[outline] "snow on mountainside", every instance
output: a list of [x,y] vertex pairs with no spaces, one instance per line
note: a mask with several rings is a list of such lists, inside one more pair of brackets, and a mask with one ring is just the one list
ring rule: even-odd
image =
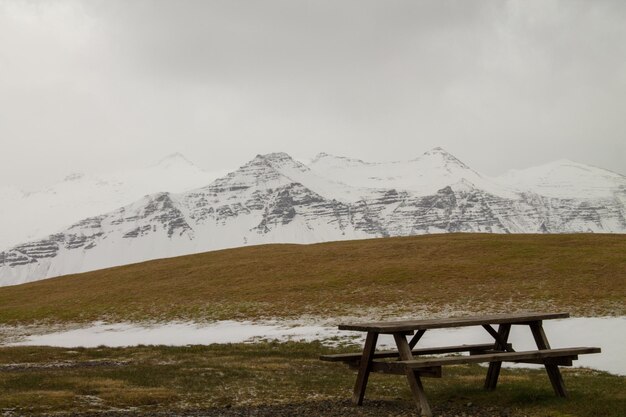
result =
[[513,197],[514,193],[510,189],[475,171],[442,148],[435,148],[412,160],[382,163],[372,163],[321,153],[309,165],[311,169],[319,174],[353,186],[366,187],[393,188],[399,190],[408,190],[421,195],[429,195],[446,186],[461,182],[468,182],[482,189],[504,197]]
[[265,155],[258,155],[253,161],[225,178],[234,178],[238,181],[246,181],[250,184],[256,184],[263,180],[267,174],[264,170],[266,166],[273,172],[291,181],[305,184],[310,189],[329,198],[344,202],[351,202],[358,201],[371,195],[377,191],[364,187],[354,187],[335,181],[329,177],[318,174],[305,165],[295,160],[285,153],[273,153]]
[[[328,228],[328,224],[339,221],[347,215],[347,206],[335,200],[327,200],[283,173],[304,177],[309,169],[284,154],[271,154],[257,157],[237,170],[205,187],[179,194],[162,193],[147,196],[136,202],[107,214],[86,219],[59,233],[42,240],[17,246],[0,254],[0,282],[5,285],[25,282],[40,278],[90,270],[150,259],[245,245],[275,242],[312,242],[367,237],[367,233],[356,233],[348,227]],[[316,187],[323,180],[311,175]]]
[[587,198],[591,199],[610,198],[617,192],[626,190],[626,177],[611,171],[563,159],[536,167],[520,170],[511,170],[497,179],[502,182],[510,184],[521,190],[529,190],[541,195],[560,198]]
[[[202,187],[179,193],[162,192],[146,196],[124,207],[79,221],[67,229],[36,241],[18,245],[0,254],[0,285],[11,285],[74,272],[80,272],[145,260],[253,244],[272,243],[308,243],[336,240],[451,232],[535,233],[588,232],[626,233],[626,189],[622,186],[625,177],[588,167],[586,185],[606,189],[595,198],[548,195],[537,184],[525,190],[520,179],[507,183],[501,179],[494,180],[477,173],[439,147],[410,162],[375,164],[322,154],[307,167],[284,153],[259,155],[237,170]],[[549,176],[534,182],[549,190]],[[533,175],[517,173],[517,178],[530,179]]]
[[172,154],[151,167],[93,176],[87,176],[79,173],[68,175],[65,180],[40,191],[29,193],[23,193],[17,190],[0,188],[0,231],[0,250],[19,243],[45,236],[81,219],[113,210],[123,205],[128,204],[146,195],[162,191],[179,192],[202,186],[214,179],[216,175],[201,170],[179,154]]

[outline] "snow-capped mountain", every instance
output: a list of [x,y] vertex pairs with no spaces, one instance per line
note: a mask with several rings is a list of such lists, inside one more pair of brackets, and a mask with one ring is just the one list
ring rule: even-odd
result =
[[559,195],[542,193],[544,189],[559,188],[558,183],[550,186],[550,177],[541,175],[547,168],[540,167],[511,173],[499,178],[489,178],[473,170],[442,149],[436,148],[413,161],[379,164],[321,154],[307,167],[284,153],[259,155],[235,171],[203,187],[180,193],[162,192],[146,196],[121,208],[83,220],[47,238],[16,246],[0,254],[0,285],[10,285],[60,275],[91,270],[146,260],[246,245],[278,242],[307,243],[336,240],[451,232],[536,233],[585,232],[626,232],[626,177],[603,170],[587,167],[584,186],[605,190],[595,195],[575,194],[576,179],[571,181],[572,191]]
[[214,179],[216,175],[202,170],[179,154],[173,154],[146,168],[129,170],[94,176],[89,176],[78,173],[68,175],[65,180],[40,191],[29,193],[9,188],[0,188],[0,250],[27,241],[46,236],[84,218],[101,214],[113,210],[130,203],[146,195],[164,191],[171,192],[180,192],[205,185]]
[[491,179],[480,174],[472,169],[442,148],[437,147],[412,160],[381,163],[371,163],[349,158],[333,156],[322,152],[314,158],[309,167],[318,174],[352,186],[363,187],[374,187],[410,191],[417,195],[430,195],[449,185],[465,181],[491,193],[505,197],[515,196],[508,187],[500,185]]
[[563,159],[539,166],[521,170],[512,170],[495,179],[502,183],[506,183],[520,190],[528,190],[546,196],[560,198],[579,198],[583,196],[589,199],[604,199],[622,195],[626,185],[624,176],[611,171]]

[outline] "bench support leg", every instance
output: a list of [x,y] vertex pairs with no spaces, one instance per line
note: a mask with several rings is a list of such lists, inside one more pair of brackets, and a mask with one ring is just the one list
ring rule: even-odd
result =
[[[432,417],[432,413],[425,394],[418,371],[410,369],[406,370],[407,379],[415,401],[419,411],[423,417]],[[400,360],[412,360],[413,356],[409,345],[404,334],[393,334],[397,346]]]
[[[497,385],[498,380],[502,362],[490,362],[484,386],[485,390],[495,390]],[[501,324],[498,328],[498,336],[499,336],[494,345],[494,350],[506,350],[509,335],[511,327],[511,324]]]
[[[546,363],[544,365],[556,395],[563,398],[567,397],[567,393],[558,365]],[[546,349],[550,349],[549,343],[542,326],[542,322],[534,322],[529,325],[537,346],[539,350]]]
[[378,333],[368,332],[366,338],[366,340],[362,356],[360,362],[358,373],[352,397],[352,402],[357,405],[362,405],[368,380],[369,375],[371,368],[377,341]]
[[411,349],[412,350],[416,345],[422,337],[425,334],[426,330],[418,330],[409,342],[409,346]]

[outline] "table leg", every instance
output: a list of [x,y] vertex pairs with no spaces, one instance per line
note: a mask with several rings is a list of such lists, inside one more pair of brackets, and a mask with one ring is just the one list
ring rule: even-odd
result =
[[[487,390],[495,390],[499,376],[500,371],[502,362],[490,362],[485,381],[484,388]],[[505,350],[511,328],[511,324],[502,324],[498,326],[498,331],[499,339],[494,344],[494,350]]]
[[353,403],[357,405],[362,405],[365,392],[371,367],[372,361],[376,346],[378,335],[378,333],[368,332],[366,337],[366,341],[361,359],[356,382],[355,385],[352,398]]
[[[432,413],[425,394],[418,371],[407,369],[406,373],[409,385],[413,394],[413,396],[419,411],[421,412],[421,416],[428,417],[432,417]],[[404,334],[399,333],[393,335],[398,349],[400,360],[412,360],[413,356],[409,345]]]
[[[554,364],[546,364],[544,365],[556,395],[560,397],[567,397],[567,392],[558,366]],[[534,322],[529,325],[537,346],[539,350],[546,349],[550,349],[549,343],[542,326],[542,322]]]

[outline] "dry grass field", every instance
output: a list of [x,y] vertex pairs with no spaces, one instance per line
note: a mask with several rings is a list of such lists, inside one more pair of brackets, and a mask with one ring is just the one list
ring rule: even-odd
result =
[[[457,312],[480,313],[525,310],[560,310],[583,316],[626,314],[626,237],[618,235],[505,235],[455,234],[339,242],[310,245],[270,245],[233,249],[154,261],[52,279],[24,285],[0,288],[0,325],[41,323],[77,323],[95,320],[127,321],[297,318],[306,315],[329,317],[362,314],[381,317],[405,314],[445,315]],[[0,347],[0,415],[94,415],[122,417],[144,415],[178,416],[379,415],[415,415],[405,378],[373,374],[364,408],[357,410],[348,403],[355,374],[340,365],[318,361],[318,354],[360,350],[360,346],[325,347],[318,342],[262,343],[179,347],[149,346],[106,348]],[[482,390],[485,368],[476,365],[446,367],[443,378],[424,381],[436,415],[497,416],[621,416],[626,414],[625,378],[591,370],[565,369],[563,374],[571,396],[567,401],[554,397],[544,370],[504,369],[497,392],[489,393]]]
[[0,288],[0,324],[44,322],[82,322],[100,319],[109,321],[189,319],[193,320],[291,318],[307,315],[330,317],[368,312],[374,315],[423,313],[435,315],[458,311],[480,313],[525,310],[560,310],[583,316],[626,315],[626,236],[589,234],[544,235],[447,234],[337,242],[308,245],[278,244],[231,249],[153,261],[45,280],[24,285]]
[[[7,347],[0,349],[0,415],[8,417],[31,415],[125,417],[152,416],[266,416],[416,416],[406,378],[401,376],[372,374],[363,407],[355,408],[349,402],[356,373],[341,365],[319,361],[318,354],[360,349],[356,347],[329,348],[317,343],[297,343],[291,342],[178,347],[144,346],[128,348],[95,348]],[[626,415],[626,378],[584,369],[563,369],[563,376],[570,395],[567,400],[555,397],[544,370],[503,369],[497,390],[489,392],[482,390],[486,367],[464,365],[445,367],[443,379],[424,378],[424,385],[436,416],[513,417],[556,417],[575,416],[620,417]]]

